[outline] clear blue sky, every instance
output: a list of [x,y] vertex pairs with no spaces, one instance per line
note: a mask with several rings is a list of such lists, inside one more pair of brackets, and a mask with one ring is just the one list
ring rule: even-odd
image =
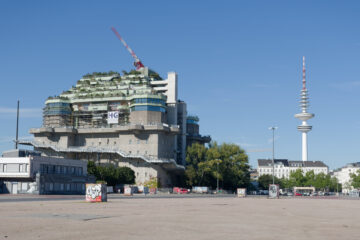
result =
[[298,104],[301,87],[301,59],[304,54],[307,60],[307,78],[311,105],[309,110],[317,116],[309,121],[314,129],[308,134],[309,148],[309,160],[322,160],[333,169],[349,162],[360,161],[360,113],[359,109],[360,97],[360,1],[144,1],[0,1],[0,75],[1,83],[0,106],[0,152],[12,148],[16,123],[16,100],[21,99],[20,137],[29,138],[28,129],[42,125],[41,112],[46,98],[68,89],[83,75],[89,72],[115,70],[131,70],[133,60],[109,28],[114,25],[143,62],[166,78],[167,71],[176,71],[179,75],[179,97],[188,103],[188,112],[200,116],[201,133],[210,134],[215,141],[237,143],[248,152],[251,165],[255,166],[257,158],[270,158],[272,142],[269,126],[276,125],[275,158],[301,159],[301,135],[295,127],[301,123],[292,116],[300,111]]

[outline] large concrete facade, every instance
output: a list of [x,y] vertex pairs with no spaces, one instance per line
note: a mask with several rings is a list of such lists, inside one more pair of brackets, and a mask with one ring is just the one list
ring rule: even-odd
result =
[[[34,141],[23,141],[19,143],[35,146],[35,150],[42,152],[42,155],[93,161],[99,164],[114,164],[118,166],[127,166],[134,170],[136,178],[136,184],[141,185],[156,177],[161,186],[170,186],[176,184],[176,179],[183,174],[185,168],[186,142],[186,122],[187,114],[185,102],[178,100],[178,83],[177,74],[173,72],[168,73],[168,79],[162,80],[152,71],[146,68],[138,72],[121,75],[112,72],[107,74],[101,73],[88,74],[78,81],[76,86],[56,97],[47,100],[45,104],[43,127],[30,129],[30,133],[34,135]],[[117,116],[115,121],[109,117]]]

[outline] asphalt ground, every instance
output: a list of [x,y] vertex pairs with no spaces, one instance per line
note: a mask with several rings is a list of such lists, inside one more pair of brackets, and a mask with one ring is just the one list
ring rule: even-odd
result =
[[320,198],[298,197],[274,199],[268,199],[264,196],[238,198],[233,195],[184,195],[168,194],[126,197],[118,194],[110,194],[107,203],[86,203],[83,196],[60,196],[50,195],[44,196],[0,195],[0,239],[148,239],[223,239],[360,239],[360,202],[353,198]]

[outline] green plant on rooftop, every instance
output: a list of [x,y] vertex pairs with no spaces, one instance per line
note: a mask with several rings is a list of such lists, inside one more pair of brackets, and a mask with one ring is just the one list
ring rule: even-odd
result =
[[108,72],[94,72],[90,74],[91,73],[88,73],[84,75],[83,74],[83,78],[101,77],[102,76],[109,76],[117,74],[119,74],[118,72],[114,71],[110,71]]
[[139,75],[142,73],[133,69],[126,75]]

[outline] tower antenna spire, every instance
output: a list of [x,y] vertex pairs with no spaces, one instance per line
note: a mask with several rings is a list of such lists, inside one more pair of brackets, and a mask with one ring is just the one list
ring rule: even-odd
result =
[[305,60],[305,56],[303,56],[303,63],[302,74],[302,78],[303,90],[307,89],[306,88],[306,75]]

